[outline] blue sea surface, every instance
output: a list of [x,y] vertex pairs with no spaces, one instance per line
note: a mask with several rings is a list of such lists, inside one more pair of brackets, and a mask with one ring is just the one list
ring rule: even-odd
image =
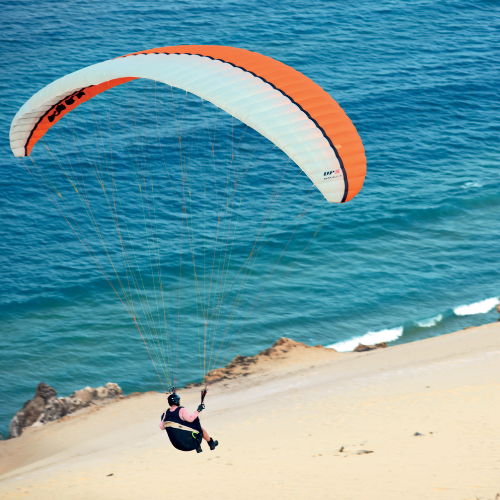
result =
[[[357,2],[291,0],[285,3],[245,1],[198,2],[81,1],[56,2],[28,0],[24,2],[3,1],[0,22],[1,65],[0,70],[0,190],[0,430],[5,437],[10,419],[43,380],[64,396],[87,385],[96,387],[112,380],[126,391],[163,390],[136,326],[77,238],[26,169],[27,164],[13,156],[9,143],[9,124],[20,106],[37,91],[57,78],[86,66],[132,52],[162,46],[186,44],[230,45],[263,53],[296,68],[322,86],[341,105],[356,126],[365,146],[368,170],[363,190],[354,200],[330,212],[326,223],[302,255],[298,249],[290,249],[288,266],[300,255],[299,261],[252,323],[252,327],[227,355],[253,355],[283,336],[311,344],[324,344],[348,351],[360,341],[408,342],[494,321],[500,292],[499,242],[500,238],[500,4],[492,1],[437,0]],[[180,328],[178,384],[199,380],[199,360],[192,350],[198,341]],[[312,226],[305,222],[295,236],[304,249]],[[268,245],[265,258],[275,262],[283,247]],[[194,316],[196,304],[183,297],[184,317]],[[165,266],[166,279],[176,280],[176,267]],[[242,217],[251,218],[250,208],[242,208]],[[165,223],[165,234],[175,226]],[[234,259],[241,258],[236,244]]]

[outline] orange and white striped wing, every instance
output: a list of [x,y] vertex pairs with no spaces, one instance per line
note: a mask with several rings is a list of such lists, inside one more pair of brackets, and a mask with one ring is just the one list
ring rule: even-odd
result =
[[85,101],[113,87],[138,78],[147,78],[183,89],[211,102],[259,132],[283,150],[308,176],[330,202],[347,202],[361,190],[366,172],[366,161],[362,142],[354,126],[343,110],[329,94],[307,77],[290,67],[269,57],[242,49],[216,46],[178,46],[153,49],[121,57],[84,68],[53,82],[37,93],[22,106],[14,118],[10,132],[11,147],[16,157],[28,156],[36,143],[59,119]]

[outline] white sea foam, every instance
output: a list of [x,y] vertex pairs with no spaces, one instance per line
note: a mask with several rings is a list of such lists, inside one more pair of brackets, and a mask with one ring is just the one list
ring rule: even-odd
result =
[[443,317],[440,313],[439,315],[438,315],[434,317],[417,321],[417,325],[421,327],[426,328],[434,326],[441,321],[442,321]]
[[500,303],[499,297],[494,297],[487,299],[467,305],[463,305],[455,308],[454,313],[459,316],[473,315],[478,314],[483,314],[487,313]]
[[352,351],[359,343],[364,344],[374,344],[382,342],[388,342],[393,341],[400,337],[403,333],[403,326],[395,328],[382,330],[377,332],[368,332],[367,334],[345,341],[326,346],[328,348],[332,348],[340,352],[345,352]]
[[472,181],[470,182],[466,182],[463,186],[462,184],[462,188],[467,189],[475,187],[481,187],[484,185],[476,181]]

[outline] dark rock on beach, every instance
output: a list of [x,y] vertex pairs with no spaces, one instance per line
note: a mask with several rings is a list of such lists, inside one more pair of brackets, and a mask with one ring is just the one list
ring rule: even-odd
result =
[[355,352],[361,352],[373,350],[379,348],[384,348],[388,347],[386,342],[382,342],[372,345],[366,345],[359,343],[357,347],[352,351]]
[[9,438],[19,437],[22,433],[24,428],[35,425],[40,425],[57,420],[80,409],[107,399],[114,399],[124,395],[121,389],[116,383],[108,383],[103,387],[94,388],[88,387],[74,392],[71,396],[57,398],[57,391],[45,383],[41,382],[37,387],[34,398],[26,402],[21,410],[17,412],[11,421],[9,427]]

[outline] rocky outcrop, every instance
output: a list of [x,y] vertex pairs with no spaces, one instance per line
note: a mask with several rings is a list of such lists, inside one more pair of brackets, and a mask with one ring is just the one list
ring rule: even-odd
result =
[[74,392],[70,397],[74,399],[80,399],[84,404],[88,404],[95,400],[101,400],[109,398],[116,398],[122,395],[123,393],[121,389],[117,384],[112,383],[108,383],[103,387],[93,388],[88,386],[83,389]]
[[[216,369],[211,371],[207,374],[207,383],[211,384],[220,380],[231,379],[238,377],[247,376],[263,369],[270,362],[282,361],[297,356],[304,356],[306,352],[319,354],[326,356],[337,354],[335,350],[330,348],[326,348],[320,345],[314,346],[309,346],[304,343],[295,341],[286,337],[282,337],[271,346],[254,356],[246,356],[238,355],[227,365],[223,368]],[[195,386],[195,384],[190,384],[190,386]]]
[[121,389],[116,383],[108,383],[103,387],[94,388],[88,387],[74,392],[71,396],[57,398],[57,392],[50,386],[42,382],[37,387],[34,398],[26,402],[21,410],[16,413],[9,426],[9,438],[14,438],[20,436],[26,427],[40,425],[57,420],[80,409],[100,401],[118,398],[124,394]]
[[233,378],[236,376],[245,376],[249,374],[250,366],[255,364],[257,361],[256,357],[237,355],[226,367],[212,370],[207,375],[207,380],[209,384],[220,380]]
[[386,342],[382,342],[372,345],[366,345],[359,343],[357,347],[352,351],[355,352],[361,352],[368,351],[380,348],[384,348],[388,347]]

